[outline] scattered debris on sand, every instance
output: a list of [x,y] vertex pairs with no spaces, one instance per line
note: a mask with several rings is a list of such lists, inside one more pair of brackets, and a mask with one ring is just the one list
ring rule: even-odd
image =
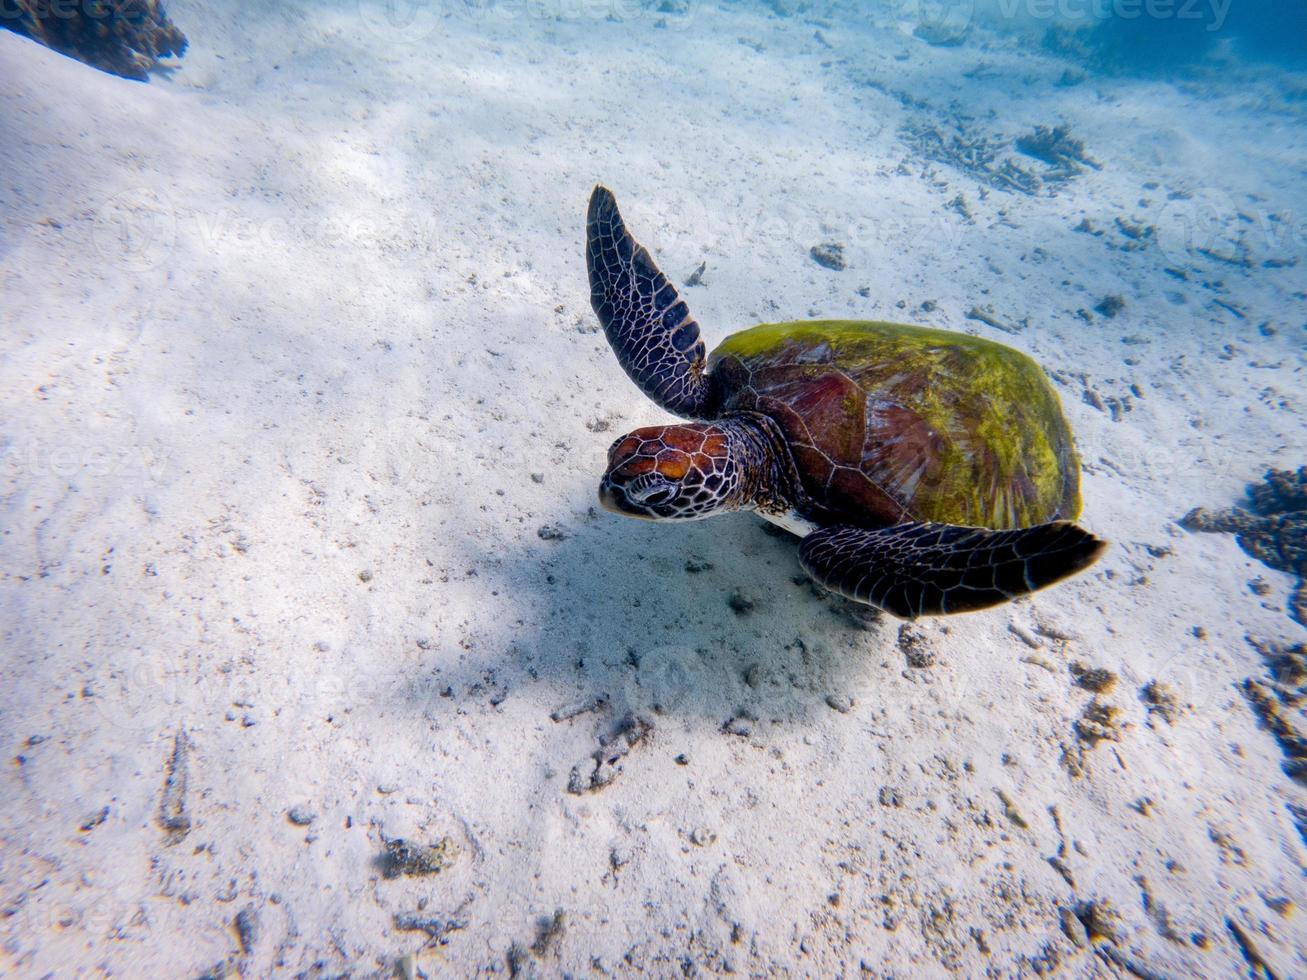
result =
[[936,654],[930,649],[929,636],[924,630],[911,624],[905,623],[899,627],[897,643],[909,666],[918,669],[930,668],[936,662]]
[[1250,484],[1247,491],[1251,506],[1250,511],[1237,507],[1215,513],[1201,507],[1192,509],[1180,521],[1181,526],[1191,531],[1234,533],[1239,544],[1245,552],[1272,568],[1298,577],[1290,602],[1289,615],[1299,624],[1307,626],[1307,465],[1295,471],[1268,470],[1260,484]]
[[1029,825],[1016,806],[1013,800],[1002,790],[996,790],[996,794],[1003,806],[1004,814],[1008,821],[1019,828],[1024,829],[1028,829]]
[[607,704],[608,698],[607,694],[601,693],[556,709],[550,715],[550,719],[555,722],[561,722],[601,709]]
[[1126,305],[1124,298],[1118,295],[1112,294],[1104,297],[1099,303],[1094,306],[1094,310],[1100,315],[1108,319],[1114,318],[1125,309]]
[[443,940],[450,933],[465,928],[466,924],[463,920],[428,915],[421,911],[409,913],[396,913],[393,919],[396,930],[407,932],[424,932],[427,936],[430,944]]
[[844,271],[847,267],[847,261],[844,256],[844,247],[841,243],[829,242],[813,246],[810,250],[810,256],[817,264],[834,271]]
[[1037,126],[1032,133],[1017,138],[1013,145],[1023,157],[1040,161],[1046,168],[1038,172],[1006,154],[1009,140],[971,132],[967,122],[959,117],[947,117],[941,124],[925,120],[910,121],[900,128],[900,136],[923,159],[947,165],[968,174],[981,183],[1002,190],[1032,195],[1047,190],[1051,193],[1060,185],[1085,172],[1086,167],[1098,170],[1102,165],[1086,156],[1083,142],[1071,136],[1069,128]]
[[160,808],[159,823],[167,835],[167,844],[177,844],[189,834],[192,824],[186,801],[189,740],[184,730],[180,730],[174,738],[173,749],[165,766],[165,778]]
[[1080,740],[1091,748],[1103,740],[1120,741],[1120,730],[1117,720],[1121,711],[1119,707],[1105,703],[1095,697],[1086,707],[1081,717],[1075,724],[1075,731]]
[[448,868],[457,856],[457,846],[448,835],[431,845],[411,842],[402,838],[387,838],[383,837],[384,853],[382,857],[382,873],[385,878],[392,879],[403,876],[418,877],[437,874]]
[[575,765],[571,771],[567,788],[567,792],[577,795],[598,791],[609,785],[622,772],[622,761],[634,748],[647,742],[652,736],[654,725],[643,717],[633,714],[628,714],[617,723],[613,731],[600,739],[599,748],[590,756]]
[[1115,687],[1118,679],[1117,675],[1111,671],[1104,668],[1094,668],[1079,662],[1072,662],[1069,666],[1069,670],[1076,685],[1095,694],[1108,693]]
[[966,314],[967,319],[978,321],[1001,331],[1011,334],[1021,333],[1021,327],[1011,325],[995,316],[992,307],[985,307],[973,306]]
[[1170,725],[1174,725],[1176,721],[1184,711],[1184,707],[1172,689],[1164,683],[1156,680],[1151,680],[1140,690],[1140,696],[1146,706],[1150,719],[1153,714],[1157,714]]
[[1260,721],[1275,738],[1285,755],[1284,772],[1295,781],[1307,787],[1307,644],[1288,645],[1256,641],[1249,638],[1249,642],[1261,655],[1269,672],[1265,683],[1248,677],[1241,685],[1243,693]]
[[568,926],[567,916],[564,910],[559,907],[552,915],[540,918],[537,923],[537,936],[528,948],[520,942],[512,943],[506,955],[510,977],[527,976],[535,976],[537,971],[532,962],[557,955]]
[[1051,127],[1037,125],[1032,133],[1017,138],[1014,145],[1019,152],[1048,164],[1051,169],[1042,176],[1045,181],[1068,180],[1084,172],[1085,166],[1101,171],[1102,165],[1086,156],[1084,142],[1073,137],[1067,124]]
[[1081,716],[1074,724],[1073,729],[1075,737],[1071,742],[1063,742],[1061,762],[1073,778],[1080,778],[1085,772],[1086,754],[1103,741],[1120,741],[1121,729],[1118,720],[1122,710],[1118,707],[1101,701],[1096,695],[1085,708]]
[[241,952],[247,955],[252,952],[259,939],[260,934],[258,910],[252,905],[247,905],[234,917],[233,926],[240,946]]

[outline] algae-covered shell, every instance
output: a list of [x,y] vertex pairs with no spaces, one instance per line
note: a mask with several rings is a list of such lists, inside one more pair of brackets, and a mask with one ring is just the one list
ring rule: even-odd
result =
[[1039,366],[1019,351],[981,338],[920,327],[878,322],[832,320],[760,325],[728,337],[709,357],[716,411],[754,411],[772,417],[784,431],[819,523],[838,522],[875,526],[912,520],[1005,529],[1076,518],[1080,509],[1078,458],[1056,394]]

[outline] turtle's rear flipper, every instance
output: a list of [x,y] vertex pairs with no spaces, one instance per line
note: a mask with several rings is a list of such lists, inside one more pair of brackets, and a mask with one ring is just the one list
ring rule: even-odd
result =
[[593,308],[623,368],[647,396],[663,407],[683,417],[702,418],[706,409],[705,350],[697,324],[672,284],[657,267],[646,249],[635,242],[625,227],[612,192],[598,185],[592,193],[588,208],[586,254]]
[[1100,555],[1106,543],[1072,523],[1055,522],[1022,529],[1001,531],[932,523],[908,523],[877,529],[842,526],[827,527],[810,534],[800,544],[800,559],[805,570],[822,585],[848,598],[867,603],[903,618],[970,611],[990,607],[1047,586],[1087,567]]

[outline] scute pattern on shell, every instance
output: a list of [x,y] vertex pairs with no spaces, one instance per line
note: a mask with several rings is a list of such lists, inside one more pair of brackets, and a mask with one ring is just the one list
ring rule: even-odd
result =
[[866,527],[917,521],[1005,529],[1076,518],[1079,510],[1079,463],[1058,399],[1039,366],[1012,348],[971,336],[898,324],[847,320],[760,325],[727,338],[712,354],[709,363],[717,411],[758,411],[774,419],[785,433],[819,523],[848,523]]

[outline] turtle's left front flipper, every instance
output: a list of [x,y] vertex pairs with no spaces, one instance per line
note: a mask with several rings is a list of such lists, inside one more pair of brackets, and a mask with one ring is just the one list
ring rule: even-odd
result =
[[970,611],[987,608],[1048,586],[1089,566],[1101,553],[1106,543],[1072,523],[1055,522],[1022,529],[1001,531],[932,523],[908,523],[877,529],[842,526],[825,527],[805,537],[800,546],[800,559],[805,570],[822,585],[851,599],[874,605],[903,618]]
[[599,185],[592,193],[588,209],[586,254],[592,305],[623,368],[648,397],[671,412],[690,418],[704,418],[707,396],[705,377],[706,354],[697,323],[674,287],[656,265],[646,249],[635,242],[625,227],[612,192]]

